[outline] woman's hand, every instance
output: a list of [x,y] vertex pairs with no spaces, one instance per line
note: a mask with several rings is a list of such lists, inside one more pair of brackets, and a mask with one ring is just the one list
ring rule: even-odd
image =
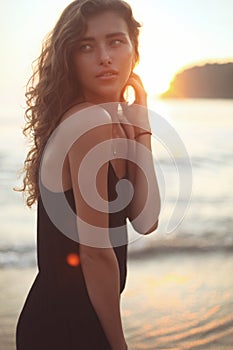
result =
[[[136,137],[134,136],[143,130],[150,131],[150,126],[148,117],[147,104],[147,94],[143,85],[141,78],[136,74],[132,73],[129,78],[125,87],[130,86],[134,89],[135,97],[135,101],[130,105],[123,105],[124,116],[128,123],[134,127],[134,133],[133,138]],[[132,132],[130,138],[132,138]]]
[[143,85],[141,78],[137,74],[133,73],[132,72],[127,82],[126,86],[132,86],[133,90],[134,88],[135,95],[135,99],[134,104],[141,105],[147,107],[147,94]]

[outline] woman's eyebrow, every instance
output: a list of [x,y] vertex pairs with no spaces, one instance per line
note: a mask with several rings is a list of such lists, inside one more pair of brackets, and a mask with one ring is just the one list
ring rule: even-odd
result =
[[[111,38],[117,36],[122,36],[126,37],[127,35],[126,33],[122,32],[115,32],[107,34],[106,33],[106,38]],[[81,42],[86,41],[93,41],[97,40],[93,37],[84,37],[80,40]]]
[[105,36],[108,38],[109,38],[117,36],[122,36],[126,37],[128,35],[124,32],[113,32],[115,33],[110,33]]

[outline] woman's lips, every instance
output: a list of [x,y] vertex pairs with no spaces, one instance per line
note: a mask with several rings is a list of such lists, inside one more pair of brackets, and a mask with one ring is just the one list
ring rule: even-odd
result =
[[101,80],[106,81],[115,79],[117,76],[117,72],[113,71],[102,71],[104,72],[100,72],[96,77]]

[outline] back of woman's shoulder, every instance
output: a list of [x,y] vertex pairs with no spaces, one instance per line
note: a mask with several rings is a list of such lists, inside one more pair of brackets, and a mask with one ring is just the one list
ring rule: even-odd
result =
[[85,120],[87,117],[90,121],[94,115],[96,122],[98,118],[100,120],[98,121],[110,122],[112,121],[111,116],[107,110],[102,107],[103,106],[93,104],[88,102],[81,102],[83,103],[78,103],[70,107],[63,115],[60,121],[61,122],[65,121],[66,120],[71,117],[80,115],[81,116],[85,116]]
[[86,102],[78,103],[74,104],[67,109],[63,114],[60,120],[60,122],[62,122],[73,115],[87,108],[89,108],[93,106],[93,104]]
[[80,142],[79,138],[89,133],[87,138],[84,138],[84,142],[92,144],[97,143],[104,139],[108,139],[112,137],[112,119],[110,113],[102,106],[89,103],[80,103],[72,106],[68,111],[64,113],[62,118],[55,134],[58,138],[60,140],[59,143],[65,144],[75,140]]

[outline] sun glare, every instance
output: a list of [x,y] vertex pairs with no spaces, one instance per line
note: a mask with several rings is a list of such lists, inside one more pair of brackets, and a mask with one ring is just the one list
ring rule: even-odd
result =
[[172,79],[173,75],[172,72],[170,75],[165,72],[167,67],[163,69],[159,70],[154,67],[150,67],[149,68],[147,64],[142,64],[134,71],[141,77],[148,95],[155,96],[159,95],[164,92],[168,90],[170,83]]
[[180,50],[176,50],[172,45],[165,45],[165,43],[169,34],[168,34],[172,29],[172,23],[167,23],[162,34],[155,30],[155,32],[145,25],[144,32],[142,32],[140,39],[140,62],[138,66],[134,71],[141,77],[147,91],[149,95],[158,95],[168,90],[170,83],[174,76],[176,72],[180,67],[180,59],[182,55],[180,57]]

